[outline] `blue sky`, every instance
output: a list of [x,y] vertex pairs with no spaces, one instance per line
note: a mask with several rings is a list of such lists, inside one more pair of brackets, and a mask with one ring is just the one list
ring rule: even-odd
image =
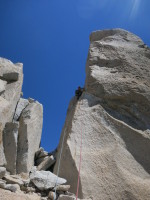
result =
[[31,97],[34,98],[43,104],[44,108],[44,123],[42,137],[42,145],[47,151],[51,151],[57,146],[61,132],[64,123],[69,102],[72,97],[76,88],[80,85],[83,86],[85,79],[85,66],[89,44],[89,36],[92,31],[104,29],[117,28],[123,28],[136,34],[142,38],[146,44],[150,45],[150,11],[150,0],[0,0],[0,56],[9,59],[14,62],[22,62],[24,65],[24,77],[23,92],[25,98]]

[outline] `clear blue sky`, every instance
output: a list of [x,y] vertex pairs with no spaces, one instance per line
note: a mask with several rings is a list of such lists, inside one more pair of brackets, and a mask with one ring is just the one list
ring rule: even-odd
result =
[[79,85],[83,86],[85,79],[85,66],[89,44],[89,36],[90,32],[97,30],[115,28],[124,28],[138,35],[150,46],[150,0],[0,0],[0,56],[9,59],[14,62],[22,62],[24,65],[24,79],[23,92],[25,98],[31,97],[34,98],[43,104],[44,108],[44,122],[42,138],[42,145],[47,151],[51,151],[57,146],[62,128],[65,120],[67,108],[70,100],[73,95],[75,90]]

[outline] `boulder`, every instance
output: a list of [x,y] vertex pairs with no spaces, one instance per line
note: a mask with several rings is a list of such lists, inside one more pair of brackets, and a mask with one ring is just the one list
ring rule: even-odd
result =
[[4,177],[6,173],[6,168],[4,167],[0,167],[0,179]]
[[59,186],[55,186],[57,187],[53,189],[55,190],[56,188],[57,191],[61,191],[66,192],[70,189],[70,185],[57,185]]
[[26,99],[20,98],[20,99],[17,105],[13,120],[16,121],[18,120],[24,108],[25,109],[26,108],[29,103],[30,102]]
[[49,156],[51,157],[47,157],[47,158],[43,160],[44,161],[40,163],[37,168],[38,171],[42,170],[46,170],[52,166],[55,162],[55,160],[53,156]]
[[12,192],[16,192],[18,188],[18,185],[14,184],[6,184],[5,188],[3,189],[8,190],[10,190]]
[[17,152],[17,146],[18,134],[19,124],[18,122],[12,123],[14,122],[9,122],[8,124],[7,122],[4,130],[3,139],[4,150],[7,163],[6,166],[7,171],[8,171],[12,174],[16,174],[16,168]]
[[49,156],[45,156],[47,157],[41,157],[35,160],[35,165],[37,166],[41,163],[49,158]]
[[6,186],[6,181],[2,180],[0,180],[0,188],[4,189]]
[[[99,31],[91,34],[90,39],[91,42],[86,67],[86,73],[85,90],[78,102],[75,96],[71,101],[68,109],[66,121],[62,132],[58,150],[57,159],[60,155],[62,142],[64,136],[64,145],[60,167],[60,176],[65,178],[71,186],[70,191],[76,193],[80,156],[81,134],[82,136],[81,170],[79,184],[79,198],[99,200],[103,200],[110,199],[114,200],[127,199],[138,199],[147,200],[150,196],[149,188],[150,182],[150,136],[147,130],[150,129],[150,89],[150,49],[140,47],[143,43],[141,39],[133,34],[121,29]],[[58,159],[54,168],[54,173],[57,173],[58,163]]]
[[16,176],[5,175],[4,178],[4,179],[7,183],[8,184],[18,184],[20,186],[24,185],[24,182],[21,180],[22,179]]
[[33,102],[35,103],[30,103],[23,111],[20,117],[19,122],[20,124],[18,136],[18,143],[17,162],[17,172],[18,174],[22,172],[29,172],[34,165],[34,161],[35,153],[39,148],[40,143],[41,139],[42,130],[43,118],[43,108],[41,104],[37,102]]
[[40,190],[42,191],[45,190],[52,188],[57,184],[59,185],[62,184],[66,183],[66,180],[62,178],[57,177],[57,176],[49,171],[38,171],[34,170],[32,171],[31,171],[30,175],[30,179],[33,184]]
[[51,191],[50,191],[48,195],[48,198],[52,200],[58,199],[57,198],[58,195],[56,194],[55,196],[55,192]]
[[[22,88],[23,77],[22,64],[20,63],[15,64],[8,60],[3,58],[0,58],[0,79],[6,83],[7,80],[7,84],[5,85],[5,89],[0,95],[0,108],[1,106],[0,113],[0,127],[1,125],[0,132],[0,166],[5,165],[6,163],[5,156],[4,158],[2,139],[3,130],[5,126],[6,122],[12,122],[12,121],[18,100],[19,101]],[[13,74],[17,74],[18,78],[13,77],[15,76],[17,76]],[[11,77],[12,75],[12,79]]]

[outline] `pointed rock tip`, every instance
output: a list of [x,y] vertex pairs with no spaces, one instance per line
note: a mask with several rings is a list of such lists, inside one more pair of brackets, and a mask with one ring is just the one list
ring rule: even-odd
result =
[[102,40],[102,39],[116,35],[114,36],[121,36],[121,37],[126,39],[127,42],[128,40],[134,42],[132,41],[142,42],[143,44],[143,41],[136,35],[135,34],[128,31],[120,28],[115,28],[117,29],[109,29],[101,30],[93,31],[90,35],[90,42]]

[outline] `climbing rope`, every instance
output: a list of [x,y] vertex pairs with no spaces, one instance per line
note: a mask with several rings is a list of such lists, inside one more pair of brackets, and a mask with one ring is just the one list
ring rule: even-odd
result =
[[[58,179],[58,177],[60,169],[60,165],[62,154],[64,144],[64,140],[66,133],[66,128],[65,128],[62,142],[61,147],[61,149],[58,161],[58,162],[57,177],[55,185],[54,200],[56,200],[56,194]],[[81,136],[80,151],[80,156],[79,165],[78,176],[77,187],[76,196],[76,200],[78,199],[79,186],[80,174],[81,168],[82,154],[82,124],[81,127]],[[79,107],[80,109],[80,105],[79,103]]]
[[82,124],[81,127],[81,138],[80,151],[80,159],[79,164],[78,177],[77,187],[76,196],[76,200],[78,199],[79,186],[80,174],[81,168],[82,154]]
[[[78,199],[79,187],[80,183],[79,185],[80,181],[80,174],[81,168],[82,154],[82,123],[81,125],[81,137],[80,150],[80,158],[79,165],[78,178],[77,187],[76,196],[76,200]],[[80,108],[80,107],[79,106],[79,108]]]
[[55,185],[55,191],[54,200],[56,200],[56,194],[58,179],[58,177],[60,169],[60,163],[62,155],[63,148],[65,135],[66,135],[66,128],[65,128],[62,142],[61,147],[61,149],[58,161],[58,166],[57,173],[57,177]]

